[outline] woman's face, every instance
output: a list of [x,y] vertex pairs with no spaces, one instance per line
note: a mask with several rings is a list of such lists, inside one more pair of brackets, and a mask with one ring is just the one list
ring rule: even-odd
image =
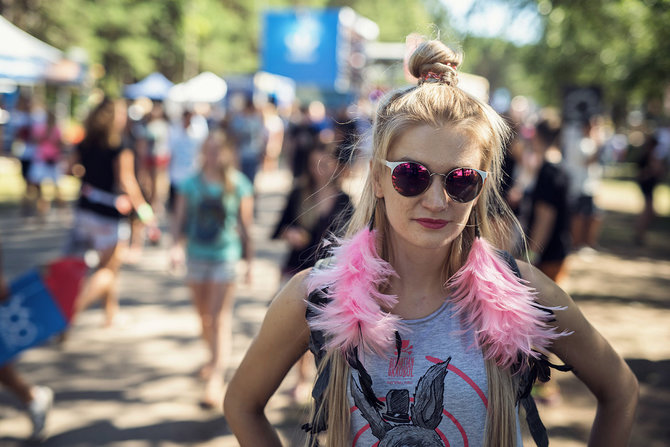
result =
[[203,161],[205,166],[217,166],[222,164],[227,165],[231,163],[231,153],[225,145],[225,141],[217,135],[215,135],[206,139],[202,147]]
[[[375,183],[375,196],[385,201],[386,214],[390,225],[393,246],[398,250],[419,248],[424,249],[442,249],[448,247],[464,228],[471,210],[477,199],[467,203],[456,202],[448,196],[444,188],[444,176],[431,176],[431,183],[427,190],[415,197],[407,197],[400,194],[393,188],[390,168],[384,166]],[[388,162],[406,160],[420,162],[433,173],[444,174],[458,167],[481,168],[481,151],[467,134],[451,126],[436,128],[426,125],[420,125],[405,131],[389,151],[387,157]]]

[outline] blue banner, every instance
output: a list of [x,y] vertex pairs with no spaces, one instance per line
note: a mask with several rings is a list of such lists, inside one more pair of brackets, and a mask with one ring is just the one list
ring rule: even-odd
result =
[[338,75],[338,41],[339,9],[314,10],[300,9],[283,11],[269,11],[264,14],[261,59],[262,70],[293,79],[296,83],[331,89],[335,87]]
[[14,280],[10,285],[10,294],[9,298],[0,303],[0,365],[7,363],[10,359],[20,352],[43,342],[53,335],[62,332],[66,327],[67,323],[60,309],[47,289],[37,269],[33,269]]

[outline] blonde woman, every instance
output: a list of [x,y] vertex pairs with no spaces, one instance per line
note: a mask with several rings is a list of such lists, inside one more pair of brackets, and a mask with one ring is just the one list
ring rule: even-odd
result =
[[[588,322],[568,295],[530,264],[515,260],[496,249],[513,233],[499,222],[491,226],[489,215],[510,215],[499,193],[500,167],[508,129],[503,120],[490,108],[457,88],[460,56],[436,40],[420,44],[408,62],[410,71],[419,81],[417,86],[390,93],[378,106],[373,129],[373,154],[362,198],[348,229],[349,236],[322,265],[297,274],[276,297],[256,338],[230,383],[224,406],[226,418],[242,446],[277,446],[281,442],[264,414],[264,407],[292,365],[309,347],[314,351],[320,370],[313,391],[318,405],[307,426],[311,446],[323,440],[327,446],[461,445],[506,447],[522,444],[518,411],[522,404],[529,413],[535,408],[527,394],[535,377],[546,379],[548,364],[540,352],[552,352],[571,367],[597,398],[598,408],[590,439],[591,446],[627,446],[637,402],[638,382],[623,360]],[[541,446],[547,443],[544,428],[533,424],[534,437]]]
[[250,281],[250,264],[252,253],[250,234],[253,217],[253,188],[249,180],[235,168],[234,150],[227,135],[221,130],[215,130],[209,134],[202,146],[202,167],[196,174],[188,178],[181,184],[176,198],[172,232],[174,244],[171,251],[171,262],[176,265],[186,259],[187,279],[202,328],[202,336],[208,348],[209,359],[200,372],[201,377],[206,380],[205,393],[201,403],[204,407],[220,408],[224,384],[223,380],[232,341],[231,322],[235,290],[236,264],[244,252],[247,258],[246,280]]

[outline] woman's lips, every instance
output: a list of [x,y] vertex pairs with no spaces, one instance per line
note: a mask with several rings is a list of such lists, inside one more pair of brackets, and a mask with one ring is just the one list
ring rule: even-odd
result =
[[430,229],[440,229],[447,225],[449,221],[438,219],[418,218],[420,219],[415,219],[417,223],[418,223],[424,227]]

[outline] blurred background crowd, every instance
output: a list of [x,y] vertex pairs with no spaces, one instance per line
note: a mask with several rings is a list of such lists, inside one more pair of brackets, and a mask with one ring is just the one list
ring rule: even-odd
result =
[[[82,208],[118,220],[112,245],[97,241],[86,263],[112,272],[111,285],[122,266],[141,263],[147,246],[167,245],[182,184],[206,169],[205,141],[222,131],[233,153],[230,163],[245,175],[258,199],[258,183],[292,179],[269,237],[283,241],[288,251],[278,266],[284,277],[314,262],[322,236],[340,230],[331,224],[356,204],[356,181],[367,167],[370,128],[378,99],[388,90],[415,82],[404,68],[404,59],[422,35],[439,38],[465,51],[459,87],[487,102],[507,118],[515,133],[506,153],[504,195],[526,229],[530,244],[524,250],[512,236],[508,249],[528,259],[561,285],[570,279],[572,255],[591,260],[602,248],[600,239],[608,220],[601,197],[603,190],[622,191],[621,200],[635,199],[626,209],[634,215],[618,240],[633,248],[660,244],[656,229],[667,224],[670,213],[670,58],[670,3],[666,0],[563,2],[554,0],[386,1],[259,1],[173,0],[166,1],[0,0],[0,218],[16,215],[28,223],[47,222]],[[9,362],[3,381],[28,406],[35,436],[40,436],[52,397],[51,391],[21,382]],[[132,154],[121,162],[113,179],[102,180],[105,170],[85,157],[93,133],[119,134],[115,145]],[[102,103],[112,97],[115,107],[102,131],[94,123]],[[111,291],[105,296],[106,324],[112,325],[118,303]],[[293,398],[303,399],[310,369],[303,364]],[[556,389],[540,391],[548,403],[560,394]],[[93,232],[108,228],[96,219]],[[116,210],[114,216],[99,210],[100,206]],[[253,216],[263,214],[256,200]],[[93,298],[76,307],[83,312]],[[41,407],[30,406],[34,399],[43,400]],[[88,225],[76,217],[70,225]],[[241,255],[252,262],[246,246]]]

